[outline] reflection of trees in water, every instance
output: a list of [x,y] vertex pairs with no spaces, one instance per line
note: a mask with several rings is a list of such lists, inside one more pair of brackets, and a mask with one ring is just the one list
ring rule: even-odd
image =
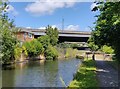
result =
[[[15,65],[15,69],[9,70],[2,70],[2,87],[15,87],[17,83],[16,81],[19,81],[17,79],[20,79],[21,75],[24,73],[24,69],[27,67],[26,64],[27,63],[16,63]],[[19,77],[20,78],[18,78],[18,77]],[[18,82],[18,84],[19,84],[19,83]]]
[[[2,70],[2,87],[13,87],[15,83],[15,80],[14,82],[15,78],[15,71],[13,70]],[[9,76],[8,77],[8,75],[9,75]]]
[[[2,71],[0,71],[0,89],[2,88]],[[0,70],[2,70],[1,64],[0,66]]]
[[[49,87],[53,87],[57,85],[57,82],[59,78],[58,69],[58,61],[50,61],[46,62],[46,64],[44,68],[44,78],[46,85],[45,83],[45,87],[47,85]],[[51,77],[50,78],[50,76],[51,76]]]
[[61,76],[67,85],[68,83],[72,78],[73,74],[74,71],[75,73],[76,67],[76,63],[77,65],[79,60],[70,59],[66,60],[68,59],[65,60],[59,60],[53,61],[49,60],[44,63],[45,64],[40,64],[40,62],[38,61],[31,61],[27,63],[22,63],[16,64],[16,69],[14,70],[3,70],[3,75],[4,73],[3,78],[4,78],[3,82],[3,86],[8,87],[61,87],[62,85],[61,80],[60,82],[60,78]]

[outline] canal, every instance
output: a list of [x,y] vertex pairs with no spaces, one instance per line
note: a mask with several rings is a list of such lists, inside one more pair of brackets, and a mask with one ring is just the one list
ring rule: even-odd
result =
[[77,70],[80,64],[81,64],[81,60],[79,59],[74,58],[70,58],[70,59],[59,60],[53,61],[46,61],[45,63],[41,63],[38,61],[30,61],[27,63],[20,63],[16,64],[16,68],[13,70],[2,70],[2,87],[64,87],[63,83],[61,81],[61,77],[63,81],[64,79],[65,84],[68,85],[69,85],[70,81],[73,79],[73,75]]

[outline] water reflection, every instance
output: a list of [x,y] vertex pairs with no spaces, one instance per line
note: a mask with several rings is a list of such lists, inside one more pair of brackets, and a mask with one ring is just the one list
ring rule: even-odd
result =
[[74,59],[68,59],[70,60],[65,60],[51,61],[47,61],[43,63],[42,63],[39,61],[30,61],[27,63],[22,63],[16,64],[16,69],[14,70],[3,70],[2,73],[3,74],[2,77],[3,78],[2,82],[3,82],[2,86],[5,87],[64,87],[64,84],[63,86],[60,80],[60,77],[62,77],[66,84],[67,85],[68,85],[70,81],[71,81],[73,77],[73,73],[75,73],[77,69],[77,66],[80,62],[80,60]]
[[14,79],[15,74],[13,70],[7,70],[5,74],[3,70],[2,73],[2,87],[11,87],[15,85],[14,81],[15,82],[14,80],[15,78]]
[[41,60],[39,61],[41,65],[44,65],[45,64],[45,60]]

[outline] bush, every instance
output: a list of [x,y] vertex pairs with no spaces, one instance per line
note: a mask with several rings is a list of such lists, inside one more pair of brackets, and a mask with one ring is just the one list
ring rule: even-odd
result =
[[14,49],[17,42],[17,41],[14,36],[13,36],[11,31],[6,27],[6,28],[0,30],[1,35],[2,37],[2,41],[0,42],[1,44],[1,51],[2,57],[1,55],[2,59],[2,64],[6,64],[6,63],[14,61]]
[[78,51],[77,50],[77,49],[70,48],[66,48],[65,58],[66,56],[66,58],[71,57],[75,57]]
[[50,39],[48,35],[44,35],[46,36],[42,36],[36,39],[43,45],[43,46],[45,49],[45,51],[50,43]]
[[22,45],[22,52],[25,54],[23,55],[27,57],[28,55],[27,50],[24,45],[23,47]]
[[22,53],[22,48],[17,45],[16,46],[14,49],[14,56],[16,60],[20,58],[20,56]]
[[27,50],[27,52],[29,57],[34,57],[39,55],[43,53],[44,52],[44,48],[43,48],[42,44],[35,39],[30,42],[26,42],[23,44]]
[[49,45],[45,52],[45,56],[47,60],[49,59],[54,60],[58,57],[58,53],[56,49],[50,45]]
[[20,58],[22,53],[23,53],[25,57],[29,55],[28,54],[26,48],[24,46],[20,47],[20,43],[19,45],[18,43],[14,49],[14,54],[15,60],[19,59]]
[[102,51],[108,54],[113,54],[114,52],[114,50],[109,46],[104,45],[102,48]]

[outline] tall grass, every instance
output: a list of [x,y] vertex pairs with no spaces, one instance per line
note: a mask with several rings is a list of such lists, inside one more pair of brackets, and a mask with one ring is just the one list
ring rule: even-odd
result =
[[70,48],[60,48],[58,47],[56,48],[58,52],[59,58],[65,58],[63,57],[67,58],[72,57],[76,57],[76,55],[80,52],[76,49]]
[[67,58],[70,57],[76,57],[76,55],[78,52],[78,50],[77,49],[67,48],[66,49],[65,57]]

